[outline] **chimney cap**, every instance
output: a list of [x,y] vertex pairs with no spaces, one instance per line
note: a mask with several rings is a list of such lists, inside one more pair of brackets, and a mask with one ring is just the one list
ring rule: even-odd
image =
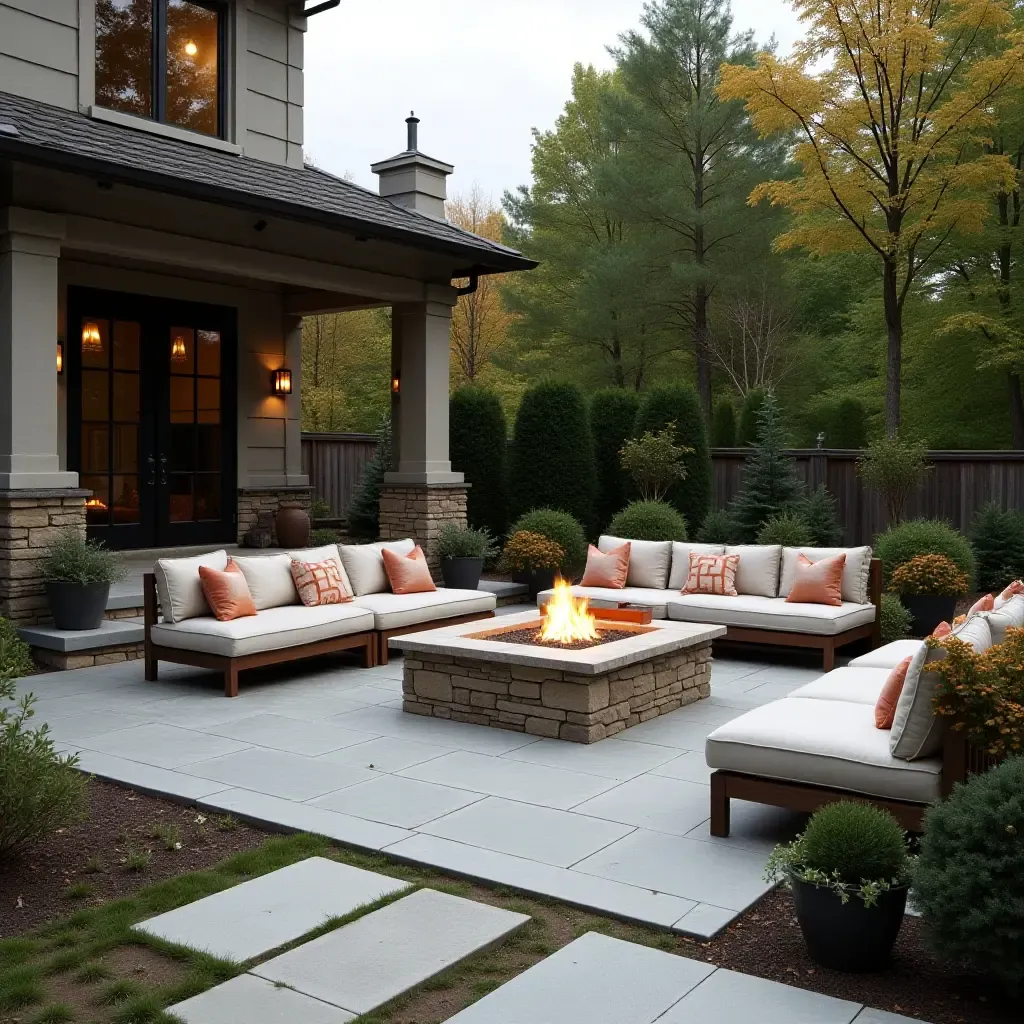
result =
[[407,148],[406,152],[413,153],[419,152],[418,147],[418,126],[421,120],[415,116],[415,112],[411,110],[410,115],[406,120],[407,128]]

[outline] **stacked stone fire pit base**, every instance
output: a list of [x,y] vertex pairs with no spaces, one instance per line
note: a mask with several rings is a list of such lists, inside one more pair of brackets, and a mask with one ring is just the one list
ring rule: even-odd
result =
[[[584,650],[571,650],[500,642],[500,630],[480,634],[480,623],[469,623],[391,639],[391,645],[406,651],[403,686],[405,712],[525,732],[529,734],[582,743],[592,743],[711,695],[711,640],[725,631],[720,627],[668,622],[633,628],[631,637]],[[509,626],[537,620],[534,613],[508,617]]]

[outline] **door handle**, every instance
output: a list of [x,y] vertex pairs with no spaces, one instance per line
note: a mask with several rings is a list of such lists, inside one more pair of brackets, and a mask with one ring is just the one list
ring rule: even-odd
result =
[[160,485],[167,485],[167,456],[161,455],[159,459],[160,465]]
[[154,486],[156,483],[156,460],[151,454],[146,460],[149,471],[147,482],[147,486]]

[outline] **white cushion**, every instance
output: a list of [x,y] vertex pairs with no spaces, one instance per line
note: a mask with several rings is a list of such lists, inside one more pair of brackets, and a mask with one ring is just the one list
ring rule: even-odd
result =
[[300,603],[291,572],[291,558],[283,553],[264,556],[242,557],[232,556],[244,576],[257,611]]
[[354,596],[391,592],[385,568],[381,550],[386,547],[398,554],[407,555],[415,549],[415,543],[411,539],[360,545],[339,545],[341,560]]
[[333,560],[337,563],[342,581],[349,595],[354,595],[353,587],[344,565],[338,544],[332,544],[321,547],[296,550],[288,553],[289,560],[297,560],[309,563],[318,563]]
[[787,696],[808,699],[837,700],[852,703],[875,705],[892,669],[840,667],[831,671],[813,682],[791,691]]
[[864,703],[788,697],[754,709],[711,732],[706,741],[706,763],[712,768],[838,789],[869,795],[924,804],[939,799],[941,760],[935,758],[909,763],[891,756],[888,731],[875,728],[873,709]]
[[[666,601],[673,595],[670,591],[646,588],[628,587],[621,589],[575,586],[571,587],[574,596],[587,597],[594,607],[605,608],[615,608],[625,604],[650,608],[654,619],[667,619]],[[547,601],[554,591],[548,590],[538,593],[538,606]]]
[[627,586],[663,590],[667,587],[672,557],[672,541],[660,542],[646,541],[602,535],[598,542],[599,551],[606,552],[616,549],[628,541],[630,545],[630,558],[627,579]]
[[923,641],[919,639],[902,639],[893,641],[865,654],[852,659],[848,664],[852,667],[892,669],[907,657],[913,658],[923,645]]
[[373,613],[374,629],[388,631],[425,622],[491,611],[496,608],[496,595],[488,592],[441,588],[432,592],[408,594],[381,593],[365,595],[356,599],[355,605]]
[[210,616],[206,616],[172,624],[166,623],[152,627],[151,635],[154,643],[166,647],[197,651],[228,657],[236,657],[297,646],[349,634],[373,630],[373,614],[350,603],[309,607],[294,605],[265,610],[255,615],[222,622]]
[[156,560],[154,569],[162,613],[166,621],[178,622],[195,617],[208,615],[210,610],[203,591],[198,569],[202,566],[222,571],[226,568],[228,558],[226,550],[222,550],[187,558],[165,558]]
[[812,547],[784,548],[782,563],[779,596],[787,597],[791,591],[796,575],[799,556],[803,555],[812,562],[825,558],[846,553],[846,558],[841,587],[842,600],[860,604],[870,603],[869,580],[872,549],[868,546],[850,548],[816,548]]
[[[894,756],[911,761],[936,755],[941,751],[946,723],[944,719],[933,714],[933,702],[938,681],[938,675],[928,668],[929,664],[944,659],[947,651],[941,646],[930,648],[923,643],[912,661],[896,708],[890,742],[891,751]],[[992,638],[987,618],[981,614],[974,614],[953,631],[952,635],[969,644],[980,654],[991,646]]]
[[1024,595],[1015,595],[997,610],[985,614],[990,627],[993,644],[1002,644],[1006,638],[1006,630],[1010,628],[1024,628]]
[[739,545],[726,547],[726,554],[735,554],[740,556],[735,581],[737,592],[741,595],[751,595],[773,598],[778,596],[779,577],[782,549],[780,545]]
[[668,583],[668,590],[681,591],[688,579],[690,564],[690,551],[699,554],[724,554],[726,545],[672,542],[672,554],[671,571]]
[[876,611],[873,605],[858,605],[845,602],[840,606],[799,603],[789,603],[782,599],[745,595],[733,597],[707,594],[669,594],[667,600],[668,617],[674,620],[832,636],[873,621]]

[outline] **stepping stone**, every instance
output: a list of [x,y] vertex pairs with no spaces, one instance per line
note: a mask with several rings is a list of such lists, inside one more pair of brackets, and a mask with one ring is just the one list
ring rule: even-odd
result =
[[530,917],[426,888],[253,968],[252,973],[275,983],[286,984],[297,991],[355,1014],[365,1013],[425,981],[471,955],[495,945],[526,923]]
[[[558,1024],[569,1021],[585,1021],[589,1024],[650,1024],[715,971],[710,965],[590,931],[448,1020],[448,1024]],[[701,1024],[720,1024],[716,1017],[706,1017]]]
[[252,1024],[257,1021],[261,1024],[346,1024],[355,1018],[352,1014],[283,987],[278,987],[262,979],[245,974],[169,1008],[168,1012],[188,1024]]
[[314,856],[135,925],[137,929],[166,941],[207,952],[222,959],[243,962],[295,940],[323,923],[327,918],[343,916],[386,895],[397,893],[409,887],[407,882]]

